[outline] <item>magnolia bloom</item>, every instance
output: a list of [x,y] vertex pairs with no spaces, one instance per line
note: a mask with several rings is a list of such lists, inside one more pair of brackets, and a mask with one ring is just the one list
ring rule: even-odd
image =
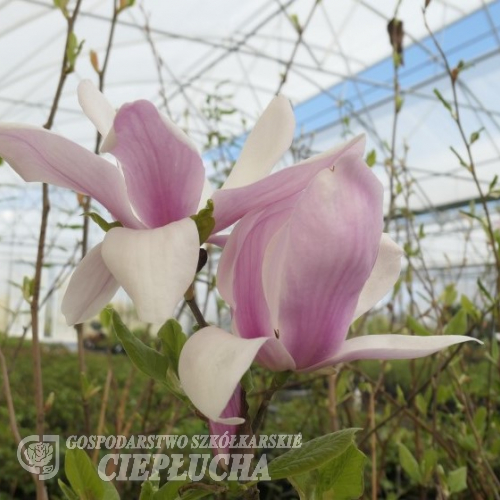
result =
[[383,187],[362,159],[362,150],[359,141],[340,152],[335,159],[311,175],[302,188],[275,202],[247,213],[237,225],[226,243],[219,265],[217,280],[219,291],[233,310],[233,335],[215,327],[207,327],[194,334],[186,343],[180,357],[179,372],[183,388],[192,401],[209,419],[220,424],[233,425],[243,422],[238,413],[229,414],[238,396],[233,396],[241,378],[254,360],[272,371],[288,370],[306,372],[343,362],[361,359],[400,359],[423,357],[451,345],[475,339],[454,335],[422,337],[399,335],[373,335],[346,339],[350,324],[384,297],[397,280],[400,272],[402,250],[383,232]]
[[[124,227],[114,228],[107,232],[103,242],[95,246],[80,263],[73,274],[63,301],[62,309],[69,325],[83,322],[98,313],[112,298],[121,284],[133,301],[140,318],[146,322],[161,323],[171,316],[175,307],[193,280],[199,257],[199,235],[191,216],[204,206],[211,190],[205,179],[203,162],[195,147],[181,129],[160,113],[150,102],[142,100],[123,105],[117,112],[90,81],[83,81],[78,88],[79,101],[85,113],[104,138],[101,151],[111,153],[118,161],[118,166],[70,141],[45,129],[19,124],[0,124],[0,154],[24,180],[47,183],[70,189],[90,196],[106,208],[114,219],[120,221]],[[289,102],[279,95],[270,104],[247,139],[240,157],[223,187],[229,194],[218,205],[219,215],[231,209],[239,195],[236,188],[250,184],[266,176],[291,144],[295,127],[293,114]],[[218,224],[218,230],[226,227],[238,219],[229,214]]]

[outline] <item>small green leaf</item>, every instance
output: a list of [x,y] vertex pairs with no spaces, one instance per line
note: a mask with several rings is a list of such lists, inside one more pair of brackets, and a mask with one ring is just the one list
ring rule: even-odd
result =
[[141,371],[152,378],[166,385],[166,381],[167,371],[169,366],[167,358],[157,351],[151,348],[145,344],[129,331],[122,321],[120,317],[116,311],[110,309],[111,317],[111,325],[116,335],[122,344],[132,363]]
[[438,458],[438,453],[433,448],[429,448],[425,450],[424,455],[420,469],[421,469],[422,479],[423,477],[423,483],[427,485],[432,478],[433,471],[437,464]]
[[174,319],[169,319],[159,330],[158,335],[162,343],[162,352],[167,358],[170,365],[178,376],[178,364],[181,351],[187,339],[186,335],[184,333],[180,324]]
[[444,333],[448,335],[463,335],[468,331],[467,324],[467,315],[465,310],[462,307],[452,318],[448,324],[446,325]]
[[396,113],[399,113],[404,103],[404,100],[398,93],[395,98],[395,109]]
[[454,147],[450,146],[450,150],[452,151],[459,161],[460,165],[464,167],[468,170],[470,170],[470,167]]
[[366,160],[367,165],[370,167],[372,167],[376,162],[376,151],[377,150],[373,149],[368,153]]
[[463,466],[449,473],[447,479],[447,483],[451,494],[456,493],[463,491],[467,488],[467,467]]
[[343,454],[335,458],[320,468],[320,483],[324,492],[332,491],[334,500],[353,500],[361,497],[364,489],[364,475],[363,473],[366,462],[366,458],[364,454],[358,450],[353,443]]
[[300,34],[302,31],[302,27],[300,24],[300,22],[298,16],[295,14],[291,14],[289,17],[290,20],[296,31]]
[[76,36],[73,31],[69,33],[66,51],[66,60],[67,58],[66,72],[69,73],[73,72],[75,67],[76,61],[83,47],[84,40],[79,44]]
[[209,237],[215,226],[215,220],[213,216],[213,212],[214,208],[213,202],[210,198],[207,202],[206,207],[201,210],[195,215],[191,216],[191,218],[196,224],[198,231],[200,240],[200,244],[203,244]]
[[480,320],[480,314],[477,308],[476,307],[470,300],[466,295],[462,295],[460,301],[462,308],[466,311],[467,315],[471,317],[476,323]]
[[23,298],[29,303],[31,303],[31,299],[33,295],[34,291],[34,279],[26,276],[23,279],[22,290]]
[[99,476],[90,459],[85,451],[77,448],[67,450],[65,460],[65,471],[72,488],[80,500],[120,500],[117,492],[112,482],[102,480]]
[[354,444],[351,444],[344,453],[326,463],[318,469],[313,470],[307,473],[287,478],[299,494],[301,500],[319,500],[329,498],[335,498],[335,500],[353,500],[361,497],[364,489],[364,475],[363,473],[366,461],[366,457],[358,450]]
[[400,443],[399,445],[399,460],[401,465],[404,470],[412,480],[415,484],[421,484],[422,478],[419,465],[418,463],[410,451],[404,444]]
[[422,394],[418,394],[415,399],[415,404],[420,413],[424,416],[428,415],[427,414],[427,409],[428,405],[426,400]]
[[471,145],[475,142],[480,138],[480,134],[484,129],[484,127],[483,127],[477,131],[473,132],[470,136],[469,143]]
[[269,465],[268,472],[273,480],[281,479],[293,476],[307,472],[317,468],[329,461],[345,452],[353,442],[355,433],[360,429],[346,429],[320,437],[307,442],[300,448],[292,449],[272,461]]
[[486,288],[480,278],[478,278],[477,281],[478,286],[483,296],[488,299],[491,304],[495,303],[494,302],[493,298],[490,293]]
[[104,232],[108,232],[111,229],[117,227],[123,227],[122,223],[118,221],[111,223],[108,222],[104,219],[98,214],[94,212],[91,212],[87,213],[82,214],[91,218],[93,222],[95,222]]
[[[188,480],[181,480],[177,481],[169,481],[161,487],[158,491],[153,494],[152,500],[175,500],[179,498],[178,491],[180,487],[188,483]],[[184,499],[184,495],[181,497]]]
[[141,491],[140,495],[139,500],[152,500],[155,492],[155,489],[153,485],[150,481],[146,481],[142,483],[141,487]]
[[78,497],[74,491],[60,479],[58,479],[58,484],[63,493],[66,500],[78,500]]
[[414,318],[411,316],[407,316],[407,327],[413,332],[418,335],[423,336],[428,336],[432,335],[432,333]]
[[434,93],[440,101],[449,112],[453,114],[453,112],[451,104],[445,99],[437,88],[434,88],[433,91]]
[[67,17],[68,19],[69,15],[67,8],[68,2],[70,0],[53,0],[54,6],[60,10],[63,14],[66,19]]

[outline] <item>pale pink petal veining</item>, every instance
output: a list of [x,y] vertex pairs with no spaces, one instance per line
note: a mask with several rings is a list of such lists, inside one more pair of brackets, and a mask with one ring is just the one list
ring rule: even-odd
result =
[[109,210],[113,217],[119,220],[127,227],[136,228],[144,227],[134,214],[129,203],[124,179],[119,170],[109,162],[74,143],[54,133],[41,128],[14,124],[0,124],[0,154],[25,181],[32,182],[43,182],[70,189],[92,197]]
[[317,173],[326,168],[331,168],[338,159],[346,154],[362,156],[365,140],[364,136],[360,136],[340,146],[271,175],[266,178],[245,187],[215,191],[212,197],[214,204],[214,215],[216,223],[214,232],[218,232],[234,223],[247,213],[255,209],[262,209],[271,204],[303,190]]
[[201,158],[192,144],[181,130],[161,115],[149,101],[137,101],[121,107],[116,116],[113,127],[114,143],[108,150],[119,160],[125,179],[130,200],[141,219],[149,227],[160,227],[171,222],[179,220],[196,213],[205,181],[205,172]]

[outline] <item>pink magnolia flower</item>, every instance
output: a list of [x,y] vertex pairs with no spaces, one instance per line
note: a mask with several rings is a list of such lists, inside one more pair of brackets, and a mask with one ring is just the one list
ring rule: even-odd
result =
[[[454,344],[475,339],[455,335],[420,337],[391,334],[363,336],[346,340],[350,324],[384,297],[397,280],[400,272],[402,251],[383,231],[383,187],[362,159],[361,140],[333,155],[321,157],[330,159],[314,173],[309,165],[319,165],[316,158],[304,167],[294,167],[285,172],[293,178],[294,170],[302,179],[299,190],[289,190],[288,196],[250,211],[239,222],[226,243],[219,265],[217,281],[220,294],[231,306],[233,313],[233,335],[213,326],[198,331],[186,343],[180,357],[179,372],[183,388],[194,404],[213,422],[233,426],[242,422],[238,413],[228,414],[235,401],[234,392],[241,378],[254,360],[272,371],[290,370],[305,372],[347,361],[362,359],[398,359],[422,357]],[[274,183],[272,176],[260,183]]]
[[[111,300],[121,285],[133,300],[140,318],[147,322],[160,323],[171,317],[173,310],[193,280],[199,257],[199,238],[196,226],[190,216],[203,207],[212,189],[206,181],[202,159],[184,132],[163,115],[149,102],[143,100],[124,105],[116,112],[100,92],[88,81],[83,81],[78,87],[78,97],[83,110],[104,138],[101,150],[112,154],[118,161],[118,166],[56,134],[41,128],[17,124],[0,124],[0,154],[24,180],[47,183],[67,188],[92,197],[107,209],[115,220],[120,221],[124,227],[114,228],[107,232],[103,242],[95,246],[77,267],[70,282],[61,307],[69,325],[79,323],[95,315]],[[240,157],[223,187],[228,192],[236,192],[218,202],[218,214],[232,209],[239,195],[236,188],[252,183],[266,176],[291,143],[295,127],[293,113],[287,100],[279,95],[270,104],[247,139]],[[221,218],[217,229],[222,229],[241,217],[241,211]]]

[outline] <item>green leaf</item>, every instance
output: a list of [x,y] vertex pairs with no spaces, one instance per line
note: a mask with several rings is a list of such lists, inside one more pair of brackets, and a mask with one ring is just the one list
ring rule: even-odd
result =
[[448,335],[464,335],[467,331],[467,315],[465,310],[462,307],[452,318],[446,326],[444,333]]
[[485,429],[486,420],[487,416],[487,411],[485,407],[483,406],[484,407],[479,407],[476,411],[473,418],[475,428],[476,428],[479,434],[483,433]]
[[[178,491],[180,487],[188,483],[188,480],[184,480],[180,481],[170,481],[164,484],[158,491],[153,494],[152,500],[176,500],[178,497]],[[185,497],[183,494],[183,499]]]
[[329,462],[320,468],[320,483],[325,492],[332,490],[334,500],[346,500],[357,499],[362,496],[364,489],[364,469],[366,462],[366,458],[364,454],[358,450],[353,443],[343,454]]
[[395,98],[395,109],[396,113],[399,113],[403,105],[404,101],[404,100],[398,93]]
[[462,308],[466,311],[467,315],[471,317],[474,321],[478,322],[480,318],[480,314],[477,308],[476,307],[470,300],[466,295],[462,295],[460,301]]
[[329,461],[345,452],[353,442],[355,433],[360,429],[346,429],[323,436],[312,440],[306,443],[300,448],[292,449],[275,459],[269,464],[268,473],[273,480],[281,479],[293,476],[307,472],[317,468]]
[[63,14],[66,19],[67,17],[68,19],[69,15],[67,8],[68,2],[70,0],[53,0],[54,6],[60,10]]
[[29,304],[30,302],[34,292],[34,279],[26,276],[23,278],[22,291],[23,297]]
[[119,496],[112,482],[102,480],[99,476],[90,459],[85,451],[78,448],[67,450],[65,460],[65,471],[72,488],[80,500],[120,500]]
[[434,88],[433,91],[436,96],[448,111],[453,114],[453,112],[451,104],[445,99],[437,88]]
[[112,327],[116,335],[122,344],[132,363],[142,372],[166,386],[167,383],[166,378],[169,365],[167,358],[157,351],[151,348],[145,344],[129,331],[122,321],[120,317],[116,311],[110,309]]
[[[333,498],[336,500],[353,500],[361,497],[364,489],[364,475],[363,473],[366,461],[366,457],[358,450],[354,444],[351,444],[344,453],[326,463],[318,469],[302,474],[287,478],[299,494],[301,500],[321,500],[325,498]],[[328,496],[324,496],[326,492],[331,492]]]
[[94,212],[91,212],[87,213],[82,214],[91,218],[93,222],[95,222],[104,232],[108,232],[111,229],[117,227],[123,227],[122,223],[118,221],[111,223],[108,222],[104,219],[98,214]]
[[58,484],[63,493],[66,500],[78,500],[78,497],[74,491],[60,479],[58,479]]
[[75,67],[76,61],[83,47],[84,40],[79,44],[76,36],[73,31],[69,33],[67,45],[66,50],[66,57],[67,61],[66,72],[69,73],[73,72]]
[[302,27],[299,20],[297,15],[295,14],[291,14],[289,17],[290,20],[296,31],[300,34],[302,31]]
[[181,351],[187,339],[186,335],[184,333],[180,324],[174,319],[169,319],[159,330],[158,335],[162,343],[162,351],[177,376],[178,374],[178,364]]
[[478,286],[483,296],[488,299],[491,304],[495,303],[494,302],[493,298],[490,293],[486,288],[480,278],[478,278],[477,281]]
[[207,202],[206,207],[201,210],[195,215],[191,216],[191,218],[196,224],[198,231],[200,240],[200,244],[203,244],[209,237],[215,226],[215,220],[213,216],[213,212],[214,208],[213,202],[210,198]]
[[469,170],[470,170],[470,167],[454,147],[450,146],[450,150],[452,151],[459,161],[460,165],[464,167]]
[[432,335],[432,333],[414,318],[411,316],[407,316],[407,327],[413,332],[418,335],[423,336],[428,336]]
[[401,465],[404,470],[412,480],[415,484],[421,484],[422,479],[419,465],[418,463],[410,451],[404,444],[400,443],[399,445],[399,460]]
[[146,481],[142,483],[141,487],[141,491],[140,495],[139,500],[152,500],[155,492],[155,489],[153,485],[150,481]]
[[456,493],[463,491],[467,488],[467,467],[463,466],[449,473],[447,479],[447,483],[451,494]]
[[427,415],[427,411],[428,405],[426,400],[422,394],[418,394],[415,399],[415,403],[417,408],[422,415],[425,416]]
[[454,304],[457,298],[457,292],[454,284],[451,284],[447,285],[442,293],[439,298],[445,305],[450,306]]
[[475,142],[480,138],[480,134],[484,129],[484,127],[483,127],[477,131],[473,132],[470,136],[469,143],[471,145]]
[[377,150],[373,149],[368,153],[366,160],[367,165],[370,167],[372,167],[376,162],[376,151]]
[[427,485],[431,481],[433,472],[437,464],[438,458],[438,453],[433,448],[429,448],[425,450],[423,459],[420,468],[422,476],[423,483]]

